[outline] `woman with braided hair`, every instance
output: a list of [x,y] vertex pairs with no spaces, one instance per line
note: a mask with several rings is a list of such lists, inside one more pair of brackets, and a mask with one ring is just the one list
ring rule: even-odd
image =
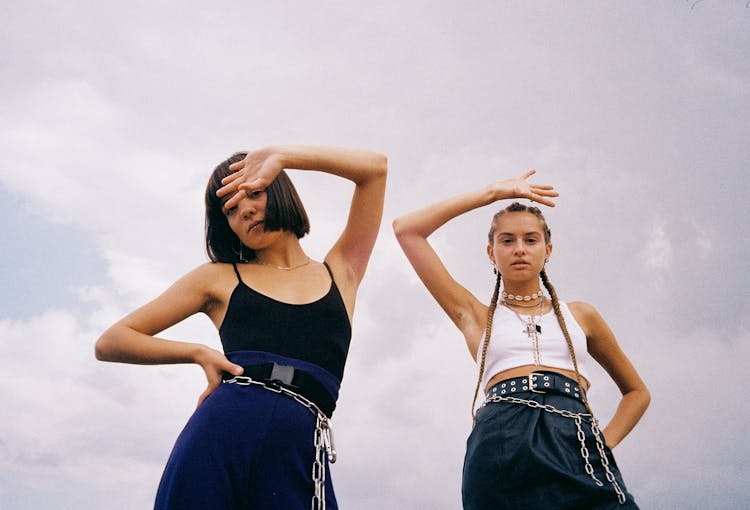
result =
[[[450,198],[394,220],[394,230],[401,246],[425,286],[463,334],[470,353],[480,367],[472,408],[474,427],[468,440],[463,473],[462,494],[464,510],[535,509],[590,509],[638,508],[626,489],[610,451],[632,430],[649,405],[650,393],[594,306],[580,302],[560,302],[544,268],[552,251],[551,233],[540,209],[515,202],[494,215],[488,237],[487,251],[496,280],[489,307],[452,278],[427,239],[433,232],[456,216],[503,199],[524,198],[550,207],[558,193],[550,186],[529,183],[533,170],[515,179],[500,181],[478,190]],[[589,355],[606,370],[623,395],[612,420],[600,431],[586,397],[589,386],[587,366]],[[475,415],[474,407],[480,388],[486,397]]]

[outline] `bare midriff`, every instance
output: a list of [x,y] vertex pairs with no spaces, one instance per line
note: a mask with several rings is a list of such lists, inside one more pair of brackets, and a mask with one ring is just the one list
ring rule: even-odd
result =
[[[525,365],[505,370],[494,375],[490,380],[484,392],[486,392],[494,385],[504,380],[519,377],[526,377],[533,372],[548,371],[559,373],[572,379],[577,380],[576,372],[574,371],[553,367],[534,365]],[[585,377],[581,376],[581,383],[585,391],[588,391],[589,383]]]

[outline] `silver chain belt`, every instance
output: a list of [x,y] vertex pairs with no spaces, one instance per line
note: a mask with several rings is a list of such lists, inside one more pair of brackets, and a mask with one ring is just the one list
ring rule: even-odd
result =
[[316,404],[305,397],[285,387],[273,385],[244,376],[236,376],[231,379],[225,380],[224,383],[243,386],[256,385],[278,394],[283,394],[292,398],[311,412],[316,418],[316,424],[313,441],[315,449],[315,458],[312,468],[312,477],[314,484],[314,492],[311,505],[311,510],[326,510],[325,488],[326,474],[325,464],[326,456],[330,463],[335,463],[337,457],[329,418],[322,412]]
[[584,419],[590,422],[592,434],[593,433],[607,480],[611,483],[617,495],[620,504],[625,504],[626,500],[626,496],[616,480],[610,468],[596,418],[592,414],[586,413],[576,413],[571,411],[559,409],[549,404],[543,404],[535,401],[509,396],[499,396],[494,394],[486,398],[480,409],[490,403],[507,402],[526,405],[532,408],[536,408],[541,409],[547,412],[557,414],[574,420],[577,430],[577,437],[580,443],[580,449],[581,455],[584,461],[586,473],[593,479],[597,486],[605,485],[595,476],[593,467],[589,459],[589,452],[585,442],[585,436],[582,425]]

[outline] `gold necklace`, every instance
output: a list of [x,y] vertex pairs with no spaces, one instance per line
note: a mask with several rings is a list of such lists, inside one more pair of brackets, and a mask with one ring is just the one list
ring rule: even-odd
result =
[[258,264],[263,265],[281,270],[293,270],[307,265],[311,263],[311,258],[307,256],[307,260],[303,263],[297,265],[291,266],[280,266],[262,261],[256,258],[255,261]]

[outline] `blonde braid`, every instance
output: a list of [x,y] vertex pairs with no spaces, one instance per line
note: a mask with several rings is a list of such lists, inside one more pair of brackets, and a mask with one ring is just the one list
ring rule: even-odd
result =
[[582,383],[582,378],[580,374],[574,349],[566,324],[564,317],[561,311],[559,301],[556,292],[547,275],[543,268],[540,274],[543,284],[549,293],[552,301],[552,305],[559,324],[566,340],[576,375],[576,379],[579,386],[584,404],[593,417],[593,412],[590,407],[585,389]]
[[487,315],[485,334],[481,352],[481,357],[479,373],[477,382],[471,407],[472,420],[475,418],[474,408],[478,396],[485,367],[486,355],[489,344],[494,314],[497,304],[501,279],[501,275],[498,271],[495,285]]

